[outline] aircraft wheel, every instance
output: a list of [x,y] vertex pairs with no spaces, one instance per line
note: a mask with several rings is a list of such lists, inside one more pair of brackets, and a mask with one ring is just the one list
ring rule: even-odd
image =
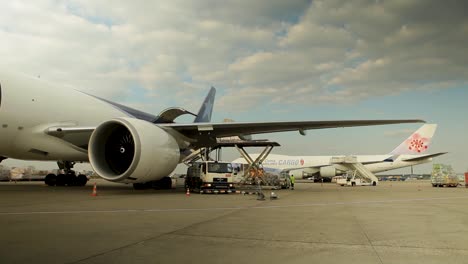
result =
[[66,184],[67,178],[66,180],[66,175],[64,174],[58,174],[56,178],[56,186],[65,186]]
[[159,184],[162,190],[163,189],[171,189],[172,187],[172,181],[170,177],[163,177],[159,182]]
[[78,185],[76,183],[76,176],[73,174],[65,174],[65,184],[68,186],[74,186]]
[[77,176],[76,181],[77,184],[75,185],[80,186],[85,186],[88,180],[88,179],[85,175],[81,174]]
[[148,189],[148,184],[146,183],[133,183],[133,188],[136,190],[143,190]]
[[56,185],[57,177],[55,174],[48,174],[45,178],[44,182],[45,182],[46,185],[50,186],[54,186]]

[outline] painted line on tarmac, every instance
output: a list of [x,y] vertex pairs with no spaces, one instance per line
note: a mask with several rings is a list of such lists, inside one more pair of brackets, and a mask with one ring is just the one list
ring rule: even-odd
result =
[[337,202],[309,203],[299,204],[277,205],[252,206],[234,207],[224,207],[202,208],[173,208],[161,209],[157,208],[153,209],[127,209],[105,210],[88,210],[66,211],[35,211],[13,212],[0,212],[0,216],[11,215],[38,215],[61,214],[87,214],[110,213],[135,213],[158,212],[182,212],[205,211],[241,210],[256,209],[290,208],[295,207],[333,206],[336,205],[355,205],[378,204],[400,203],[405,202],[432,201],[458,199],[468,199],[468,196],[460,196],[458,197],[416,198],[414,199],[395,199],[385,200],[365,201]]

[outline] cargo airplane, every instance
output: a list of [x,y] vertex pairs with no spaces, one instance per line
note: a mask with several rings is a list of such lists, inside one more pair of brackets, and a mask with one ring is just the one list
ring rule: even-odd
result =
[[[437,124],[425,124],[388,154],[378,155],[353,155],[347,156],[343,155],[327,156],[294,156],[271,154],[263,161],[262,166],[274,171],[294,171],[295,175],[302,172],[303,177],[328,178],[344,174],[350,170],[356,170],[361,169],[367,172],[376,173],[421,164],[431,162],[433,158],[445,154],[446,152],[430,154],[424,154],[428,150],[437,127]],[[232,163],[246,163],[245,159],[239,158]],[[251,154],[253,159],[257,158],[259,154]]]
[[[255,122],[210,123],[215,94],[214,87],[210,90],[197,115],[178,107],[165,109],[157,116],[134,109],[93,95],[52,84],[38,78],[7,72],[0,72],[0,161],[7,158],[26,160],[56,161],[64,173],[58,175],[48,174],[45,181],[48,185],[85,185],[88,179],[83,175],[76,175],[72,169],[75,162],[89,162],[98,175],[108,181],[134,184],[134,188],[142,188],[153,182],[163,182],[166,187],[170,182],[169,175],[184,158],[195,150],[216,145],[216,138],[286,131],[298,131],[303,135],[305,130],[404,123],[425,122],[421,120],[358,120],[324,121]],[[187,114],[196,116],[193,123],[174,123],[175,118]]]

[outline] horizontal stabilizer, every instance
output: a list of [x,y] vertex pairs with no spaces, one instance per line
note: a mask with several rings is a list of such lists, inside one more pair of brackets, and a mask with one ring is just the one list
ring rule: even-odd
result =
[[409,158],[405,159],[402,160],[404,161],[418,161],[426,159],[432,158],[443,155],[449,153],[447,152],[441,152],[439,153],[423,155],[419,155],[416,157]]

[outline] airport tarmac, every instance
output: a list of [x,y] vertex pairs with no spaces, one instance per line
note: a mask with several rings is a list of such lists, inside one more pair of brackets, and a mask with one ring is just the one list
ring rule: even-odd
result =
[[[432,188],[429,182],[382,182],[378,187],[343,187],[332,184],[308,183],[296,183],[296,190],[278,190],[279,200],[269,200],[269,191],[265,191],[267,200],[258,202],[256,195],[239,195],[191,194],[188,198],[183,189],[135,191],[131,186],[111,183],[100,180],[91,180],[86,187],[48,187],[39,182],[0,183],[0,263],[284,263],[425,263],[468,263],[468,189],[463,187],[453,188]],[[93,182],[97,182],[97,197],[91,196]]]

